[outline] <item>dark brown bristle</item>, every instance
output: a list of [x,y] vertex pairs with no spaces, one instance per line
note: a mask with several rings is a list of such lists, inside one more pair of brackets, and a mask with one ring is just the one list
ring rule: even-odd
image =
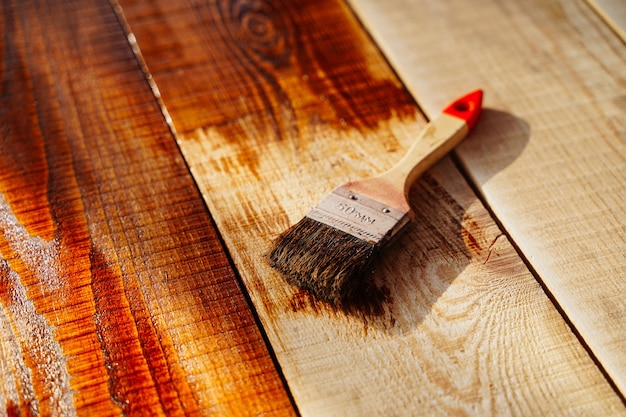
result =
[[350,298],[354,289],[358,287],[366,271],[379,252],[378,246],[358,238],[332,227],[304,216],[302,220],[283,233],[274,243],[270,256],[271,265],[282,273],[288,282],[310,293],[316,298],[336,306],[341,306]]

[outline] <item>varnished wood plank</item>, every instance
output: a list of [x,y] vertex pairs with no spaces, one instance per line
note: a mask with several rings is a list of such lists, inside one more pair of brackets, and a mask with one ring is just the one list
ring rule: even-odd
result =
[[[268,265],[266,257],[272,238],[298,220],[336,185],[381,172],[396,162],[426,121],[351,12],[339,1],[182,2],[122,0],[120,4],[179,135],[180,146],[256,306],[301,413],[306,416],[341,415],[474,415],[625,414],[621,401],[449,159],[444,160],[414,187],[411,201],[420,216],[371,275],[377,287],[370,302],[349,312],[330,309],[288,286]],[[503,112],[490,111],[483,117],[514,125],[523,137],[525,122]]]
[[5,1],[1,3],[0,183],[0,415],[16,416],[127,415],[292,415],[293,408],[245,298],[163,116],[109,1]]
[[478,84],[486,88],[486,105],[515,115],[525,121],[524,131],[506,121],[486,120],[476,133],[481,139],[464,144],[458,154],[490,206],[582,337],[622,392],[626,392],[626,300],[623,295],[626,291],[626,140],[626,46],[584,2],[539,1],[514,3],[486,2],[478,9],[468,2],[462,1],[436,8],[427,2],[396,1],[384,7],[374,1],[354,0],[355,7],[407,84],[431,115],[446,98],[442,94]]

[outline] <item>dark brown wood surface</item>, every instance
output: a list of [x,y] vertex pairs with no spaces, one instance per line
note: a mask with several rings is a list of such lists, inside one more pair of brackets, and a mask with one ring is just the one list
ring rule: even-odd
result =
[[6,0],[0,4],[0,270],[0,415],[16,416],[57,415],[292,415],[293,407],[248,304],[170,130],[111,4],[107,0],[67,1],[61,0],[39,1]]
[[[237,121],[250,119],[258,131],[269,131],[257,139],[259,143],[278,141],[311,125],[310,115],[314,114],[318,123],[328,123],[338,127],[372,129],[386,119],[394,117],[413,119],[417,110],[412,99],[384,61],[375,46],[344,3],[332,0],[295,2],[283,1],[231,1],[183,2],[120,0],[119,4],[160,91],[177,132],[183,136],[192,136],[198,128],[217,127],[233,142],[241,142],[242,132],[237,130]],[[242,165],[254,163],[254,155],[247,154],[247,159],[235,162]],[[253,147],[246,144],[249,153]]]

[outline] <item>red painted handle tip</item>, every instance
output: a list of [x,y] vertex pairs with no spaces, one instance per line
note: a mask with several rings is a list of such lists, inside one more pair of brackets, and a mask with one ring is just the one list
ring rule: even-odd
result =
[[443,110],[444,113],[463,119],[471,130],[479,117],[482,107],[483,90],[478,89],[456,100]]

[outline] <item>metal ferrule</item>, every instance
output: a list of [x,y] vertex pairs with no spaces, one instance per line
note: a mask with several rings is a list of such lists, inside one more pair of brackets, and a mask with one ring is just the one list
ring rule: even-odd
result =
[[338,188],[331,193],[312,210],[308,213],[307,217],[374,244],[387,243],[409,220],[408,213],[385,205],[377,201],[344,188]]

